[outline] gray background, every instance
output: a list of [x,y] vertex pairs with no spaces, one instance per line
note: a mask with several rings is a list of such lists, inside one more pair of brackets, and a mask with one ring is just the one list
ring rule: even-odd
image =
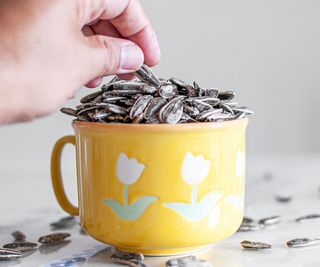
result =
[[[143,0],[143,4],[158,34],[163,56],[160,64],[154,70],[160,76],[169,78],[175,76],[190,82],[196,80],[203,86],[233,89],[238,95],[237,102],[248,106],[257,113],[251,118],[248,130],[248,155],[282,153],[299,153],[318,152],[320,148],[319,135],[320,129],[318,117],[320,55],[319,50],[320,1],[303,0],[243,0],[225,1],[165,0],[157,1]],[[31,169],[42,168],[49,171],[50,153],[55,140],[63,135],[72,133],[71,118],[57,112],[49,117],[26,124],[0,127],[0,148],[1,170],[20,167],[23,162]],[[68,148],[64,157],[66,165],[73,166],[73,150]],[[74,106],[80,96],[88,93],[88,89],[82,89],[77,98],[65,105]]]

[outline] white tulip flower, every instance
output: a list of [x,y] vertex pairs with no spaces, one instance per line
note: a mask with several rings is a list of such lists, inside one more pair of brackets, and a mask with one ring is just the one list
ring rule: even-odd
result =
[[182,168],[182,175],[185,182],[190,185],[195,185],[201,183],[207,176],[211,165],[211,161],[209,160],[205,160],[203,156],[199,155],[198,156],[194,156],[192,152],[188,152],[185,156]]
[[129,159],[127,155],[125,153],[121,153],[118,159],[117,168],[117,174],[121,182],[126,185],[130,185],[135,183],[140,177],[145,167],[145,165],[141,163],[138,163],[137,159],[133,158]]

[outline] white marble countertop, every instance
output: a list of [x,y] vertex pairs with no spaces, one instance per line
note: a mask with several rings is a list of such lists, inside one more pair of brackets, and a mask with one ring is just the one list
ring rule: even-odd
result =
[[[255,219],[277,215],[282,215],[282,221],[276,226],[254,232],[237,233],[228,239],[213,245],[209,248],[194,254],[199,258],[208,260],[215,267],[268,267],[272,266],[293,267],[297,266],[308,267],[320,267],[320,246],[305,248],[288,248],[285,242],[291,239],[301,237],[320,237],[320,220],[297,223],[294,218],[309,214],[320,213],[320,194],[319,187],[320,155],[284,155],[280,156],[249,157],[247,164],[246,215]],[[37,163],[37,169],[34,162],[29,165],[20,161],[19,166],[3,166],[0,170],[0,178],[1,182],[0,191],[0,245],[13,241],[10,232],[18,229],[24,232],[30,241],[36,241],[38,237],[50,232],[49,223],[67,215],[62,212],[55,199],[52,191],[48,163]],[[0,261],[0,266],[121,266],[111,263],[108,257],[111,248],[100,243],[87,236],[80,235],[78,225],[67,231],[72,234],[69,242],[60,247],[40,248],[33,254],[15,261]],[[69,164],[64,164],[67,190],[73,200],[76,201],[75,179],[69,178],[75,175],[73,164],[71,159]],[[273,245],[272,250],[260,251],[250,251],[242,249],[239,243],[243,240],[262,241]],[[147,257],[145,263],[149,266],[164,266],[168,258],[160,257]],[[288,203],[277,203],[274,198],[274,194],[279,194],[292,196],[292,201]],[[73,257],[83,257],[85,262],[77,264],[64,264]],[[272,176],[267,179],[265,178],[268,171]]]

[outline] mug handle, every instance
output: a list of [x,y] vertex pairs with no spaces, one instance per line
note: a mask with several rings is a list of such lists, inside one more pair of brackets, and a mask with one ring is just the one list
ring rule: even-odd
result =
[[58,140],[57,141],[54,146],[53,149],[51,157],[51,174],[53,187],[56,198],[61,207],[68,213],[71,215],[79,215],[79,208],[72,205],[68,198],[67,198],[63,185],[61,171],[61,157],[62,151],[65,145],[68,144],[73,144],[75,147],[75,136],[71,135],[70,135],[62,137]]

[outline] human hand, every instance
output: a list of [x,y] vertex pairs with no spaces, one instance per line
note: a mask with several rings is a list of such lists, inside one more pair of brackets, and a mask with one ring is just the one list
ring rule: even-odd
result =
[[144,61],[149,66],[157,64],[160,59],[160,52],[157,40],[150,23],[137,0],[14,0],[0,0],[0,62],[0,81],[2,85],[0,89],[0,124],[27,120],[46,115],[56,110],[67,100],[73,97],[75,93],[82,85],[87,84],[90,88],[99,85],[103,76],[114,74],[125,76],[140,68]]

